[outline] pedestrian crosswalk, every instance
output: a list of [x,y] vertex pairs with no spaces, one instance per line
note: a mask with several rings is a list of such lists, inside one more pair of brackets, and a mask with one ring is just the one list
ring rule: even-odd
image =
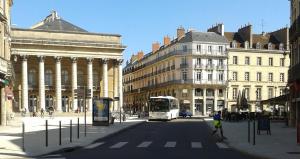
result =
[[[144,141],[142,142],[137,144],[133,147],[140,148],[147,148],[151,146],[156,146],[166,148],[174,148],[179,147],[181,143],[183,142],[179,143],[175,141],[167,141],[162,144],[163,143],[159,143],[159,146],[157,142],[156,144],[152,141]],[[127,146],[128,144],[129,146],[129,142],[127,142],[121,141],[123,142],[110,143],[112,144],[103,142],[94,143],[83,148],[86,149],[92,149],[105,145],[105,144],[108,145],[109,149],[119,149]],[[190,145],[189,148],[194,149],[202,149],[210,145],[203,145],[201,142],[197,141],[193,141],[188,145]],[[220,149],[227,149],[230,147],[224,143],[215,143],[215,146]],[[130,144],[131,146],[133,145],[131,144]]]

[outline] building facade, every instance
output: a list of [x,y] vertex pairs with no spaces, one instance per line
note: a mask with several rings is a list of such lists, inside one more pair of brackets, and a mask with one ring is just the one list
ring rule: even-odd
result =
[[289,70],[289,76],[290,96],[290,125],[298,127],[297,128],[297,142],[300,143],[300,1],[298,0],[290,0],[291,7],[290,11],[291,11],[290,21],[291,21],[290,33],[291,55],[291,66]]
[[0,104],[0,125],[6,125],[7,121],[7,120],[12,113],[11,114],[12,106],[12,100],[13,98],[11,81],[13,80],[13,71],[12,66],[10,60],[11,55],[10,46],[10,27],[11,21],[10,14],[10,10],[13,3],[13,0],[0,0],[0,54],[0,95],[1,99]]
[[[230,47],[228,51],[228,107],[229,111],[236,111],[242,109],[248,109],[253,112],[262,110],[271,111],[275,108],[287,112],[286,107],[277,105],[261,104],[261,101],[267,100],[276,97],[286,94],[287,90],[288,69],[290,65],[289,50],[289,41],[288,28],[284,28],[270,33],[252,34],[252,25],[248,25],[241,28],[236,32],[225,32],[226,37],[230,43]],[[243,108],[237,104],[238,98],[242,96],[243,89],[244,91],[244,95],[248,102],[249,106],[244,108]]]
[[134,55],[123,70],[124,94],[124,105],[128,110],[148,112],[148,108],[147,104],[149,97],[154,96],[166,95],[173,96],[179,99],[180,103],[180,109],[188,110],[196,115],[206,115],[215,110],[219,110],[226,107],[227,69],[227,54],[226,50],[230,45],[224,36],[223,32],[218,33],[210,32],[198,32],[193,30],[186,32],[184,28],[177,28],[177,38],[171,41],[169,37],[164,37],[164,41],[162,46],[158,43],[152,44],[152,52],[145,55],[141,52],[136,55]]
[[[65,112],[84,111],[84,100],[81,98],[76,99],[74,89],[81,89],[86,88],[91,90],[91,96],[95,98],[100,97],[120,97],[120,102],[114,102],[112,109],[116,110],[121,107],[122,99],[122,53],[125,48],[121,43],[121,36],[116,34],[91,33],[64,20],[54,11],[42,21],[33,26],[29,29],[12,28],[12,57],[16,75],[16,79],[14,83],[14,98],[15,96],[14,108],[16,111],[24,109],[31,112],[37,112],[42,109],[46,110],[50,107],[54,107],[57,112]],[[86,105],[88,110],[92,110],[92,99],[88,99]]]

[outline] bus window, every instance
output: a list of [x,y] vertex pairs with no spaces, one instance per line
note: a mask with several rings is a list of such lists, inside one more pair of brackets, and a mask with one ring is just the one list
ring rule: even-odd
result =
[[151,99],[150,102],[150,108],[152,112],[162,112],[169,111],[169,100],[167,99]]

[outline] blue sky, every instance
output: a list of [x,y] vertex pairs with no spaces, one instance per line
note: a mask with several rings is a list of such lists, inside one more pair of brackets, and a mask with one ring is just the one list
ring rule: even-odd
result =
[[124,60],[129,59],[132,54],[142,50],[146,53],[151,51],[152,42],[157,41],[161,43],[164,36],[167,35],[172,38],[176,36],[176,30],[180,25],[187,29],[192,28],[201,31],[205,31],[214,24],[221,22],[225,24],[225,31],[236,31],[240,26],[251,23],[255,33],[262,33],[262,19],[264,26],[264,31],[268,32],[276,30],[289,25],[289,0],[14,0],[14,4],[12,10],[12,23],[14,27],[27,28],[38,22],[50,14],[50,10],[56,10],[63,19],[68,21],[91,32],[106,33],[116,33],[122,35],[122,43],[128,47],[124,53]]

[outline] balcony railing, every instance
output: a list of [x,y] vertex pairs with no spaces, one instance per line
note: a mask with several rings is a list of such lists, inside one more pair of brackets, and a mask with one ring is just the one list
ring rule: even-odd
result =
[[200,50],[200,52],[195,50],[194,52],[193,50],[193,54],[195,55],[199,55],[211,57],[227,57],[227,52],[223,50],[214,50],[216,49],[212,50],[211,50],[204,49]]
[[198,69],[205,69],[205,66],[202,64],[195,64],[195,68]]
[[215,67],[216,66],[212,64],[208,64],[207,66],[206,64],[206,69],[214,69]]
[[227,81],[212,80],[201,80],[193,82],[196,84],[200,84],[213,85],[227,85]]
[[217,69],[220,70],[224,70],[226,67],[226,65],[217,65]]
[[186,63],[182,63],[181,65],[180,63],[180,68],[188,68],[189,65]]

